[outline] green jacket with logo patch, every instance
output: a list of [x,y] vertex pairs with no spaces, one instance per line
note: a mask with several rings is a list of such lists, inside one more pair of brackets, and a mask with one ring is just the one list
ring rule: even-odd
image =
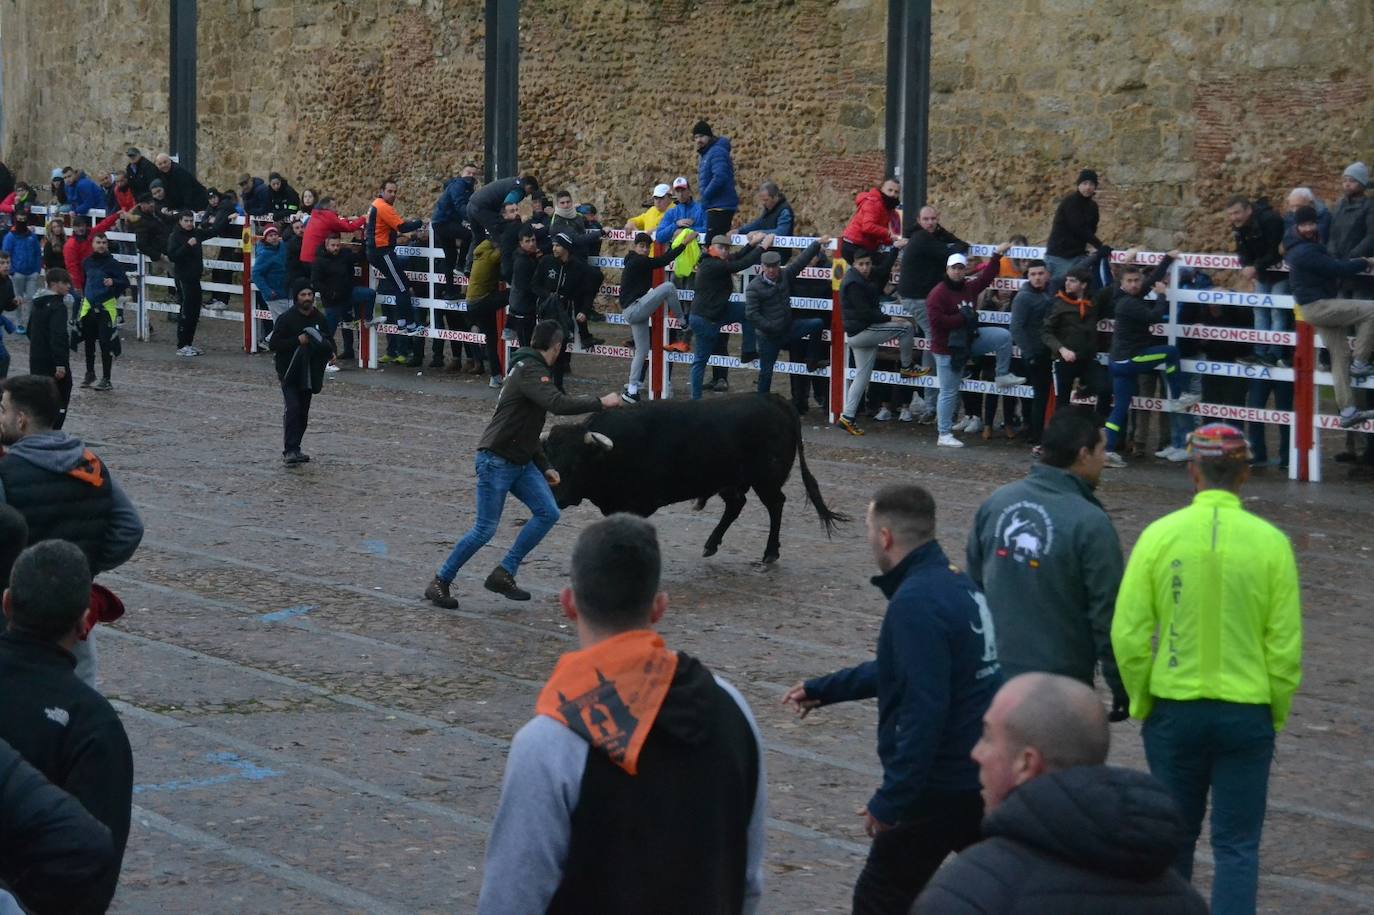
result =
[[542,452],[540,437],[547,414],[570,415],[597,412],[603,408],[600,399],[594,396],[572,396],[559,391],[552,381],[552,371],[539,351],[529,348],[520,348],[512,355],[510,369],[502,386],[494,415],[478,444],[478,450],[487,450],[515,464],[525,464],[531,461],[542,471],[548,469],[549,465]]

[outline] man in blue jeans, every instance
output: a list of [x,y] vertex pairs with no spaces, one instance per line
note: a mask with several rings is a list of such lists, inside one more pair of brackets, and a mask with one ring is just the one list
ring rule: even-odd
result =
[[450,586],[461,567],[494,536],[508,494],[513,494],[534,513],[498,566],[486,577],[485,588],[510,599],[524,601],[532,596],[517,585],[514,577],[523,558],[538,545],[561,516],[550,487],[558,485],[559,475],[543,455],[540,437],[547,414],[570,415],[589,413],[620,406],[621,399],[615,392],[599,398],[592,396],[568,396],[553,385],[552,368],[563,346],[564,334],[557,321],[545,320],[535,326],[529,347],[515,351],[492,419],[479,442],[476,458],[477,517],[474,525],[457,544],[426,589],[425,598],[441,608],[456,609],[460,602],[450,594]]
[[[759,262],[765,249],[771,246],[772,236],[755,231],[748,236],[748,244],[734,257],[730,257],[729,238],[724,235],[714,235],[705,255],[698,264],[689,322],[693,335],[693,362],[690,375],[692,399],[701,399],[706,367],[724,325],[737,322],[743,322],[743,333],[741,361],[747,363],[757,358],[753,324],[745,320],[745,306],[743,302],[732,301],[733,275]],[[728,382],[723,386],[717,381],[714,390],[728,390]]]
[[769,393],[775,364],[782,349],[803,339],[809,340],[805,364],[808,371],[815,371],[828,363],[828,344],[822,337],[827,322],[818,317],[794,318],[791,305],[791,284],[831,243],[830,236],[823,236],[812,243],[784,269],[779,252],[769,251],[761,256],[761,273],[750,282],[745,294],[745,318],[754,328],[757,335],[760,363],[757,389],[759,393]]
[[1282,530],[1245,510],[1240,493],[1250,474],[1248,446],[1239,428],[1216,422],[1195,430],[1189,441],[1189,473],[1196,492],[1192,504],[1151,523],[1137,540],[1119,588],[1111,630],[1113,651],[1129,698],[1131,717],[1145,721],[1142,733],[1150,772],[1173,794],[1187,830],[1174,869],[1191,880],[1195,847],[1211,795],[1211,842],[1215,866],[1211,902],[1213,915],[1252,915],[1256,910],[1260,844],[1276,733],[1285,726],[1301,676],[1302,624],[1297,568],[1292,547]]

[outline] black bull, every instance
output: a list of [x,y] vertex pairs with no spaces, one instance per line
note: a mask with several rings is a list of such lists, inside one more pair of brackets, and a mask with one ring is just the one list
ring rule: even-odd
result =
[[659,401],[596,414],[581,423],[553,426],[546,434],[543,447],[549,461],[562,477],[554,492],[560,508],[591,501],[604,514],[626,512],[647,517],[663,506],[694,499],[700,510],[714,494],[725,501],[725,512],[705,543],[703,556],[715,555],[726,532],[746,504],[746,492],[752,488],[769,513],[769,536],[762,561],[771,563],[779,558],[782,511],[786,498],[782,489],[797,459],[808,501],[813,505],[829,537],[836,524],[850,519],[826,507],[817,483],[806,464],[799,417],[789,403],[779,395],[746,394],[703,401]]

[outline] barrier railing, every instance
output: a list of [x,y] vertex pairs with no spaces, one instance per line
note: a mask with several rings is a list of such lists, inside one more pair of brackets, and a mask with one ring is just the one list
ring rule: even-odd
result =
[[[1184,358],[1181,366],[1185,373],[1294,385],[1292,409],[1204,402],[1189,409],[1194,416],[1284,426],[1290,430],[1289,476],[1294,479],[1320,481],[1321,436],[1315,433],[1339,428],[1339,417],[1320,412],[1319,387],[1332,385],[1331,373],[1317,370],[1316,350],[1321,347],[1310,326],[1300,322],[1291,332],[1179,322],[1179,304],[1292,311],[1292,296],[1222,289],[1183,289],[1179,281],[1182,268],[1233,271],[1242,267],[1235,254],[1182,253],[1167,275],[1168,319],[1151,328],[1153,334],[1177,346],[1178,340],[1284,346],[1294,351],[1289,366],[1254,365],[1217,359]],[[809,267],[801,272],[799,280],[831,280],[830,296],[792,296],[794,309],[830,312],[831,367],[810,371],[802,364],[780,359],[773,368],[776,375],[804,375],[829,380],[832,423],[856,370],[848,366],[838,295],[838,282],[845,265],[836,257],[834,267]],[[272,320],[271,311],[257,308],[251,280],[253,220],[235,216],[233,224],[243,229],[240,238],[220,237],[204,240],[206,247],[239,248],[238,259],[205,258],[205,267],[240,273],[240,284],[202,282],[203,291],[241,298],[240,308],[204,308],[201,316],[243,322],[245,351],[256,351],[259,334],[256,319]],[[486,341],[482,332],[439,327],[435,317],[442,312],[467,312],[467,301],[438,294],[453,282],[438,266],[444,252],[434,243],[432,227],[423,245],[398,245],[397,256],[421,260],[423,269],[405,271],[411,284],[423,286],[422,294],[412,294],[413,306],[429,313],[424,339],[480,344]],[[150,289],[175,287],[175,281],[152,270],[146,256],[120,252],[115,257],[133,267],[138,337],[147,340],[148,313],[179,311],[179,305],[160,302],[147,295]],[[670,331],[681,325],[660,312],[653,317],[646,389],[650,398],[663,397],[672,364],[691,364],[694,355],[665,350]],[[378,335],[403,333],[395,323],[371,326],[357,322],[359,367],[377,368]],[[870,382],[921,392],[939,388],[935,377],[903,378],[898,372],[874,369]],[[1030,399],[1034,394],[1029,384],[1005,388],[974,378],[963,378],[960,392]],[[628,347],[601,344],[574,349],[577,354],[626,359],[634,352]],[[757,369],[757,362],[743,363],[736,357],[711,355],[708,365],[738,369]],[[1162,399],[1136,396],[1132,400],[1132,410],[1165,412]],[[773,248],[801,249],[812,243],[812,237],[774,237]],[[1009,325],[1010,312],[979,310],[979,324]],[[1043,257],[1043,247],[1013,247],[1004,255],[1015,260]],[[598,255],[588,263],[604,270],[621,270],[624,258]],[[612,228],[602,235],[606,243],[628,243],[634,233]],[[1163,252],[1135,252],[1136,264],[1153,266],[1166,256]],[[1014,292],[1025,280],[1000,278],[991,288]],[[971,257],[989,257],[994,245],[970,245]],[[907,316],[900,303],[884,303],[883,312],[894,317]],[[359,277],[375,288],[379,280],[376,271],[365,267]],[[619,285],[608,281],[599,289],[602,296],[618,297]],[[128,231],[108,232],[111,241],[132,242],[135,236]],[[624,317],[614,312],[604,315],[608,324],[625,326]],[[394,294],[378,293],[377,308],[394,303]],[[504,310],[497,311],[497,333],[504,337]],[[1352,431],[1374,433],[1374,422],[1365,422]],[[723,334],[738,334],[742,328],[737,324],[722,327]],[[503,339],[501,364],[507,361],[510,342]],[[1100,322],[1099,331],[1111,333],[1112,321]],[[745,283],[760,270],[755,266],[744,272]],[[928,342],[919,338],[914,342],[918,351],[928,349]],[[1124,261],[1125,251],[1114,251],[1112,262]],[[691,289],[678,293],[684,302],[691,302]],[[733,235],[732,244],[746,244],[745,236]],[[1355,386],[1374,390],[1374,379]],[[735,292],[730,300],[743,301],[743,293]],[[93,219],[105,215],[92,210]]]

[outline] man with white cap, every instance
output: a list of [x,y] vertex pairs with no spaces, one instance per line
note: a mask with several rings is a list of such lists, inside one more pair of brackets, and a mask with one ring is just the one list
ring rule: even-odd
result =
[[998,275],[1002,255],[1012,244],[1005,241],[997,247],[993,256],[972,279],[966,279],[967,257],[961,253],[950,254],[946,261],[946,277],[930,291],[926,299],[926,308],[931,330],[930,348],[934,354],[940,391],[937,407],[938,446],[962,447],[962,443],[952,433],[954,415],[964,367],[968,359],[996,354],[996,386],[1006,387],[1024,383],[1025,378],[1011,374],[1012,343],[1009,329],[1001,327],[979,327],[976,309],[977,297]]
[[653,233],[655,241],[663,245],[672,244],[676,233],[681,229],[690,228],[699,236],[706,236],[706,211],[699,202],[693,199],[689,182],[685,176],[679,176],[673,181],[671,190],[676,200],[675,204],[664,212],[657,227]]
[[1197,428],[1189,438],[1189,473],[1196,491],[1192,504],[1149,524],[1135,544],[1119,589],[1111,631],[1113,649],[1129,699],[1131,717],[1145,721],[1142,731],[1149,770],[1171,792],[1185,821],[1184,843],[1173,866],[1186,879],[1191,879],[1195,844],[1212,794],[1211,841],[1215,865],[1211,897],[1212,911],[1221,915],[1255,912],[1259,866],[1259,848],[1276,733],[1285,725],[1301,675],[1302,625],[1297,569],[1291,542],[1279,528],[1246,510],[1239,493],[1250,475],[1248,444],[1241,430],[1221,422]]
[[646,211],[627,220],[624,227],[626,231],[652,233],[657,229],[662,220],[665,213],[672,204],[672,199],[669,185],[665,183],[659,183],[652,190],[652,203]]

